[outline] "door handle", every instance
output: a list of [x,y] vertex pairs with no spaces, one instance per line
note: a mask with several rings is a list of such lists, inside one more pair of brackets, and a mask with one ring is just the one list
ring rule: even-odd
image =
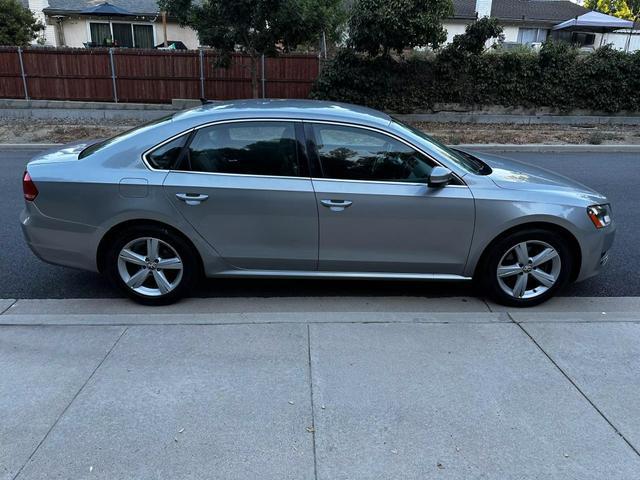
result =
[[193,206],[198,205],[202,202],[208,199],[208,195],[204,194],[186,193],[176,193],[176,197],[180,200],[185,202],[187,205],[191,205]]
[[325,199],[321,200],[321,204],[326,207],[333,211],[342,211],[352,205],[353,202],[348,200],[341,200]]

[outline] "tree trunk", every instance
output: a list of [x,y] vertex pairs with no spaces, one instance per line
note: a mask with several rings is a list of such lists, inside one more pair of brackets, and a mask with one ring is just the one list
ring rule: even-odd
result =
[[258,72],[258,57],[251,54],[250,59],[250,66],[251,80],[252,94],[252,98],[259,98]]

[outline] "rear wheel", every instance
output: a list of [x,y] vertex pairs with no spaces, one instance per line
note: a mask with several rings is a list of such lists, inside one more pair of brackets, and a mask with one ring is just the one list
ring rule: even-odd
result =
[[105,262],[105,272],[111,281],[133,299],[147,305],[165,305],[176,301],[187,293],[196,279],[199,271],[197,257],[192,246],[181,237],[166,229],[154,226],[142,227],[128,228],[116,235],[106,253]]
[[555,232],[539,229],[528,229],[511,234],[490,246],[479,276],[482,286],[490,297],[499,303],[510,306],[524,307],[537,305],[549,299],[568,282],[573,265],[571,253],[565,238]]

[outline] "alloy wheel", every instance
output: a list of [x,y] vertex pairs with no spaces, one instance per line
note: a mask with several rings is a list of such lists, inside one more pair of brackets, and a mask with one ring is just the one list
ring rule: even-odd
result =
[[551,288],[557,283],[561,270],[561,257],[554,247],[545,242],[537,240],[529,241],[521,242],[510,248],[503,256],[498,264],[496,275],[501,289],[510,296],[517,299],[530,299],[540,296]]
[[120,251],[118,257],[118,272],[123,282],[132,290],[141,295],[155,297],[165,295],[174,290],[179,284],[183,276],[183,262],[176,250],[165,241],[152,237],[142,237],[128,242]]

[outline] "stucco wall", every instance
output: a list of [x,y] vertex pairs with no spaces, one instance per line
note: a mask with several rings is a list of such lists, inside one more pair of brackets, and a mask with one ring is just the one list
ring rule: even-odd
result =
[[[182,27],[178,24],[169,22],[167,24],[167,40],[172,41],[181,41],[190,49],[196,49],[200,46],[196,31],[187,27]],[[155,25],[156,38],[157,44],[163,43],[164,39],[162,22],[157,22]]]
[[465,32],[466,23],[445,21],[443,24],[444,27],[447,31],[447,38],[446,43],[451,43],[455,35],[462,34]]
[[[45,29],[41,36],[44,41],[44,45],[57,46],[56,39],[55,30],[52,25],[46,25],[43,9],[49,6],[48,0],[29,0],[28,2],[29,8],[32,12],[37,20],[38,20],[43,24],[45,24]],[[31,43],[41,43],[36,39]]]

